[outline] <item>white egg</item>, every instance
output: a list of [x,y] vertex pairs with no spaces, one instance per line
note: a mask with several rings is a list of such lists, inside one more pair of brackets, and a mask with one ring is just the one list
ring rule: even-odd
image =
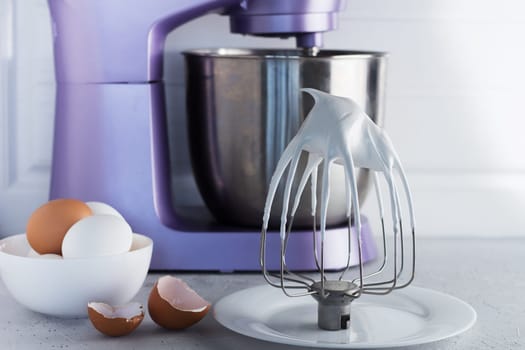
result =
[[95,215],[113,215],[122,218],[124,217],[114,208],[108,204],[101,202],[93,201],[89,201],[91,202],[86,202],[86,204],[92,211],[94,216]]
[[62,243],[62,256],[65,258],[76,258],[102,256],[120,254],[129,251],[132,243],[132,230],[125,220],[120,217],[109,215],[94,215],[82,219],[74,224],[67,232]]

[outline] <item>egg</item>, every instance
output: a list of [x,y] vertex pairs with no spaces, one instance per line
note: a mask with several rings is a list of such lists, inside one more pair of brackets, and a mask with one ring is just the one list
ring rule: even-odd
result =
[[28,221],[26,229],[26,237],[31,247],[39,254],[61,254],[61,248],[64,237],[69,229],[77,222],[82,219],[92,215],[92,211],[84,202],[73,199],[57,199],[48,202],[37,209],[33,212]]
[[64,237],[62,245],[62,254],[64,258],[78,258],[102,256],[120,254],[129,251],[132,243],[132,231],[128,223],[122,218],[112,215],[97,215],[87,217],[77,222],[69,229]]
[[172,276],[163,276],[158,279],[151,292],[148,299],[148,311],[153,321],[162,327],[169,329],[184,329],[200,321],[208,312],[210,308],[211,304],[201,297],[183,281]]
[[100,302],[90,302],[88,305],[88,317],[95,328],[102,333],[106,335],[115,337],[127,335],[136,329],[140,324],[144,318],[143,308],[141,304],[134,302],[120,306],[113,306]]
[[90,201],[85,203],[92,211],[94,216],[95,215],[112,215],[117,216],[123,219],[123,216],[114,208],[108,204],[102,202]]

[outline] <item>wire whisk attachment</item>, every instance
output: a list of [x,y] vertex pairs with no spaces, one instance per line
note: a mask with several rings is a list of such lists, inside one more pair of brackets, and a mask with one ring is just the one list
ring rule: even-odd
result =
[[[299,130],[283,152],[271,180],[264,209],[260,251],[260,263],[264,277],[269,284],[282,290],[289,297],[313,296],[318,303],[318,325],[321,329],[334,330],[349,328],[351,302],[364,294],[383,295],[408,286],[414,278],[415,268],[415,220],[411,194],[404,170],[390,139],[383,129],[379,128],[355,102],[348,98],[334,96],[314,89],[301,89],[312,96],[315,103]],[[346,215],[348,219],[348,230],[347,263],[343,270],[336,273],[325,271],[325,250],[326,220],[330,189],[330,171],[332,166],[343,166],[345,175],[346,205]],[[369,169],[373,177],[377,200],[382,233],[382,260],[377,268],[364,272],[361,231],[362,227],[355,171],[359,168]],[[290,270],[286,262],[286,255],[293,224],[293,219],[306,186],[309,180],[311,189],[311,209],[313,228],[313,256],[318,270],[315,275]],[[268,271],[266,261],[266,238],[271,209],[277,189],[287,169],[280,225],[280,269],[276,272]],[[292,185],[295,179],[300,156],[303,152],[307,152],[308,158],[290,209]],[[385,217],[382,191],[380,187],[381,179],[387,184],[391,219],[387,221]],[[316,218],[318,212],[317,195],[317,178],[320,165],[322,167],[319,230]],[[350,254],[358,254],[357,272],[352,271],[355,276],[350,278]],[[404,232],[402,210],[408,210],[410,233]],[[352,235],[357,235],[357,247],[352,247]]]

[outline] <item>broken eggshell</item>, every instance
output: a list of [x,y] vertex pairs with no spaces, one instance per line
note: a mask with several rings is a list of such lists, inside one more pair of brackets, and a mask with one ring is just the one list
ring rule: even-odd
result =
[[152,320],[160,326],[169,329],[184,329],[200,321],[209,311],[211,304],[200,296],[183,281],[172,276],[163,276],[158,279],[151,292],[148,301],[148,310]]
[[144,317],[143,306],[139,303],[133,302],[119,306],[113,306],[100,302],[90,302],[87,307],[88,311],[88,316],[94,327],[103,334],[114,337],[124,336],[135,330],[141,323]]

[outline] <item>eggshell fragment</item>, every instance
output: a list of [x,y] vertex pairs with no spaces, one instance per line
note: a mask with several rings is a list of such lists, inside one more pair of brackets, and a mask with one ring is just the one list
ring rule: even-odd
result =
[[162,276],[155,284],[150,294],[148,301],[148,310],[152,320],[162,327],[169,329],[184,329],[200,321],[208,312],[210,308],[211,304],[202,298],[183,281],[177,278],[170,276]]
[[95,215],[113,215],[121,218],[124,219],[122,215],[114,208],[108,204],[102,202],[90,201],[91,202],[86,202],[86,204],[92,211],[94,216]]
[[142,305],[134,302],[120,306],[112,306],[105,303],[97,302],[90,302],[88,305],[88,316],[93,325],[97,330],[106,335],[116,337],[126,335],[135,330],[140,324],[144,318],[144,314]]
[[34,250],[40,254],[61,254],[62,241],[68,230],[78,221],[93,214],[92,211],[84,202],[73,199],[57,199],[48,202],[37,209],[33,212],[28,221],[26,229],[26,236],[29,243]]
[[63,240],[62,247],[62,255],[66,258],[78,258],[102,256],[120,254],[129,251],[132,243],[132,230],[125,220],[116,216],[110,215],[95,215],[83,219],[74,224],[68,231]]

